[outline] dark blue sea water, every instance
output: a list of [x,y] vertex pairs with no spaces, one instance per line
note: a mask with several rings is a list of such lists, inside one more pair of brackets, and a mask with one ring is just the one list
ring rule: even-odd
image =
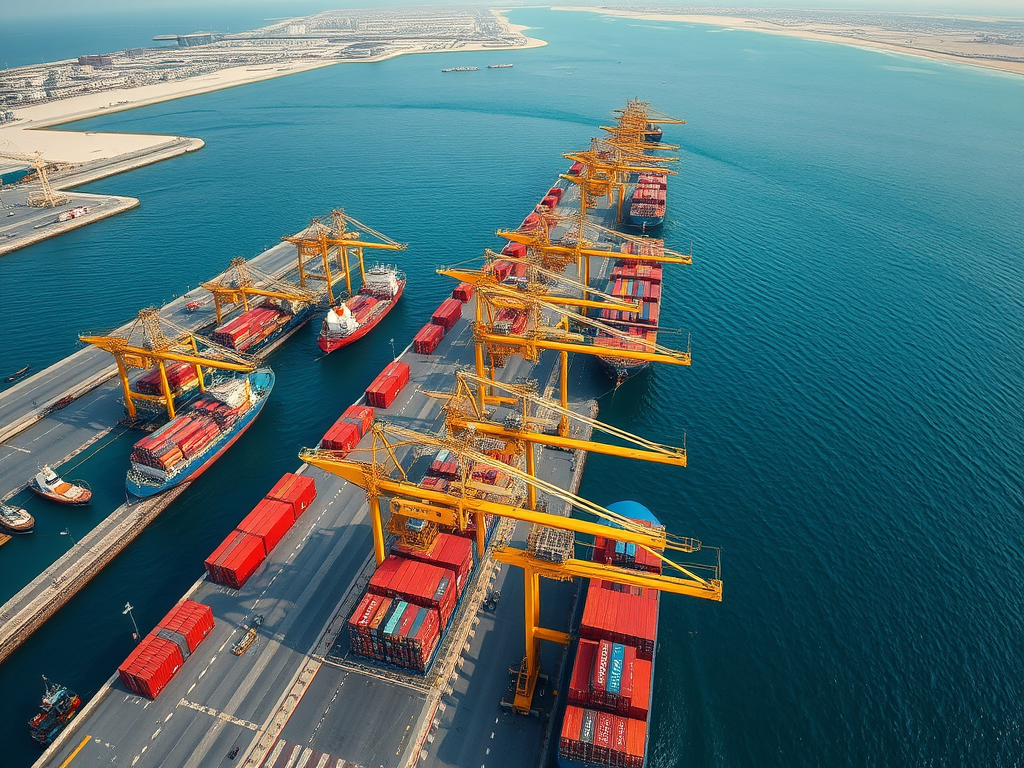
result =
[[[692,332],[694,363],[690,369],[659,369],[604,398],[601,417],[659,441],[679,444],[685,430],[691,466],[675,469],[590,457],[582,494],[603,504],[630,497],[649,505],[673,531],[723,548],[725,601],[719,605],[666,596],[661,619],[652,766],[1016,766],[1022,761],[1024,591],[1022,462],[1024,218],[1024,80],[976,69],[789,38],[528,9],[511,15],[551,44],[532,51],[407,57],[379,64],[339,66],[89,121],[76,128],[192,135],[207,141],[201,152],[90,185],[89,190],[134,195],[143,203],[133,211],[2,258],[4,362],[44,366],[74,349],[77,332],[114,325],[208,277],[235,255],[252,255],[336,204],[411,246],[402,261],[411,278],[407,296],[370,343],[318,362],[311,329],[271,360],[280,379],[273,400],[248,435],[0,670],[0,725],[6,766],[28,766],[34,755],[25,729],[43,672],[90,695],[132,646],[122,606],[131,599],[141,624],[150,627],[200,573],[202,559],[264,491],[261,479],[294,467],[298,446],[312,443],[390,355],[389,336],[402,348],[451,286],[431,270],[481,253],[497,227],[515,226],[566,163],[560,153],[584,147],[611,110],[637,95],[690,122],[665,134],[683,145],[680,177],[672,181],[665,237],[678,250],[693,248],[695,264],[671,272],[662,323]],[[41,531],[0,549],[0,590],[15,592],[19,574],[63,551],[62,527],[84,532],[89,524],[35,506]],[[113,505],[122,481],[126,448],[116,443],[76,469]],[[506,62],[516,67],[452,76],[441,67]]]

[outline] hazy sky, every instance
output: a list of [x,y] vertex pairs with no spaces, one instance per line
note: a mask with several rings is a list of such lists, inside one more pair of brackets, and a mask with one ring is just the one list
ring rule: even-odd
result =
[[[34,19],[100,16],[122,12],[136,19],[148,15],[177,15],[182,11],[203,9],[210,12],[244,10],[248,16],[265,13],[269,16],[303,15],[331,8],[393,6],[420,4],[442,4],[437,0],[302,0],[146,0],[141,3],[135,0],[47,0],[39,4],[21,0],[0,0],[0,36],[4,19]],[[644,0],[643,5],[699,5],[766,8],[798,8],[859,9],[1008,16],[1024,18],[1024,0],[778,0],[766,2],[762,0],[720,0],[704,3],[683,0],[673,3],[660,3],[655,0]],[[564,4],[611,5],[625,5],[630,0],[563,0]],[[510,7],[535,4],[524,0],[497,3],[495,7]]]

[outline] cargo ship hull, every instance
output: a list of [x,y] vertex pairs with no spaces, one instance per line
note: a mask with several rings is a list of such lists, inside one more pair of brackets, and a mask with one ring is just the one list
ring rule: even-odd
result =
[[152,496],[170,489],[182,483],[197,479],[226,451],[234,444],[257,418],[270,395],[275,381],[274,373],[269,369],[261,369],[249,376],[254,392],[260,393],[251,406],[228,431],[223,434],[201,453],[171,474],[162,482],[148,477],[137,469],[130,471],[126,479],[126,488],[129,493],[140,498]]
[[383,308],[372,316],[367,323],[360,324],[353,333],[341,336],[330,334],[326,329],[326,321],[317,342],[324,354],[328,354],[356,342],[365,336],[384,319],[399,300],[404,292],[405,280],[400,280],[399,288],[394,297],[383,302]]

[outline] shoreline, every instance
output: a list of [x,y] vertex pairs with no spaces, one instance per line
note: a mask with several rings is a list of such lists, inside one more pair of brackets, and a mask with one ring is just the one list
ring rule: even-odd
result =
[[[0,124],[0,146],[8,142],[26,155],[41,151],[46,161],[75,164],[110,160],[130,152],[146,151],[169,140],[187,138],[158,134],[113,133],[70,130],[66,131],[46,130],[70,123],[188,97],[341,64],[368,64],[381,62],[404,55],[523,50],[546,46],[546,41],[524,35],[526,45],[503,46],[464,42],[457,47],[442,50],[418,49],[402,50],[362,59],[329,59],[256,67],[242,66],[225,68],[216,72],[172,82],[111,90],[18,109],[16,122]],[[530,27],[510,23],[503,11],[490,9],[512,33],[521,34]],[[61,188],[59,180],[53,179],[54,189]]]
[[829,33],[793,28],[784,28],[764,20],[737,16],[701,14],[695,15],[634,11],[596,6],[553,6],[550,10],[568,12],[586,12],[639,20],[711,25],[733,30],[752,31],[869,49],[982,68],[1014,75],[1024,75],[1024,61],[1020,62],[964,56],[870,40],[845,37]]

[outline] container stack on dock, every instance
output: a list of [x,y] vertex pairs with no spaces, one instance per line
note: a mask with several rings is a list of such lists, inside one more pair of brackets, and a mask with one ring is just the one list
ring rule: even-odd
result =
[[214,621],[211,609],[205,605],[187,600],[168,613],[152,632],[143,639],[117,671],[121,680],[130,691],[150,699],[155,699],[177,673],[185,662],[214,628]]
[[376,408],[389,408],[397,396],[409,382],[410,368],[408,364],[400,361],[393,361],[371,383],[365,391],[367,403]]
[[374,411],[372,407],[364,406],[350,406],[327,432],[321,441],[320,447],[346,454],[353,449],[360,440],[371,428],[374,418]]
[[241,522],[238,526],[205,561],[205,567],[210,580],[238,589],[244,585],[305,510],[309,507],[316,495],[315,481],[311,477],[287,473]]
[[461,318],[462,312],[462,302],[454,298],[449,298],[442,303],[433,314],[431,320],[432,323],[441,327],[446,335]]

